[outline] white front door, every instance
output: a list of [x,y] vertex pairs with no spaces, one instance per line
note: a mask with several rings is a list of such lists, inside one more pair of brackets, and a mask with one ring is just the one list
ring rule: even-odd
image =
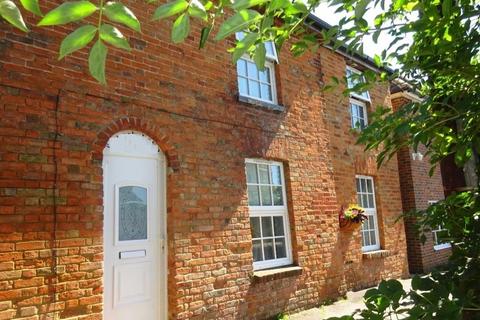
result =
[[160,320],[166,318],[166,270],[164,240],[166,235],[164,203],[164,162],[163,155],[152,141],[143,135],[135,133],[121,133],[112,137],[104,151],[103,171],[104,177],[104,320]]

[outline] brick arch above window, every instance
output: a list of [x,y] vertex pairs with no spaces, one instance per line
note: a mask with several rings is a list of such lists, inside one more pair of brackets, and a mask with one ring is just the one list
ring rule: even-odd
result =
[[172,144],[169,140],[166,134],[164,134],[162,128],[151,124],[141,119],[134,117],[123,117],[115,121],[98,133],[97,138],[93,144],[92,153],[92,159],[100,162],[103,158],[103,151],[111,137],[117,133],[122,131],[133,130],[148,135],[160,148],[167,158],[168,166],[176,172],[179,168],[179,161],[177,152]]

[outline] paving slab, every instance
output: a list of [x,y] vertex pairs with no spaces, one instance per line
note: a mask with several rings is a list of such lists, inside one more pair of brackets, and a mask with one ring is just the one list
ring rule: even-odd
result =
[[[340,317],[346,315],[351,315],[355,311],[359,309],[363,309],[364,307],[363,297],[365,293],[369,288],[363,290],[357,291],[349,291],[346,295],[346,299],[341,299],[328,306],[324,306],[316,308],[309,309],[289,316],[289,320],[319,320],[326,319],[332,317]],[[404,290],[408,291],[411,287],[411,279],[397,279],[402,283]]]

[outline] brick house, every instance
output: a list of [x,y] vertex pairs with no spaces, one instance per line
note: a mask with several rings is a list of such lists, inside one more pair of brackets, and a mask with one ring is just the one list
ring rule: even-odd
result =
[[[405,147],[397,153],[400,178],[401,192],[404,213],[413,210],[424,210],[432,203],[442,200],[448,195],[446,185],[444,186],[441,169],[445,166],[444,163],[437,167],[431,176],[429,175],[430,165],[425,146],[420,146],[416,153],[411,147]],[[443,231],[442,227],[425,234],[426,240],[423,244],[415,228],[415,218],[411,217],[405,219],[405,229],[407,240],[409,271],[412,273],[428,273],[434,268],[446,264],[451,252],[450,243],[442,243],[439,239],[438,235]],[[391,98],[393,109],[396,110],[408,103],[418,101],[419,97],[398,85],[392,85],[391,94]],[[446,177],[452,177],[451,169]]]
[[[277,54],[271,46],[266,71],[260,73],[246,57],[233,66],[226,42],[210,43],[207,50],[197,50],[198,25],[192,25],[193,33],[184,44],[173,45],[168,38],[168,22],[150,23],[151,10],[141,1],[127,1],[143,22],[142,34],[128,34],[134,49],[129,53],[111,49],[107,69],[108,87],[102,87],[85,74],[86,50],[57,62],[57,46],[73,26],[37,29],[26,35],[4,26],[0,31],[0,104],[0,319],[261,319],[314,306],[349,289],[366,287],[386,278],[408,276],[406,244],[403,222],[393,223],[402,211],[398,165],[396,158],[377,171],[374,157],[355,144],[358,130],[368,124],[367,111],[379,104],[391,105],[388,86],[378,86],[368,92],[344,98],[341,87],[327,93],[320,90],[330,77],[376,67],[369,60],[348,56],[325,47],[296,59],[285,50]],[[338,220],[340,207],[359,201],[367,210],[369,221],[353,233],[340,230]],[[316,28],[323,28],[321,21],[313,19]]]

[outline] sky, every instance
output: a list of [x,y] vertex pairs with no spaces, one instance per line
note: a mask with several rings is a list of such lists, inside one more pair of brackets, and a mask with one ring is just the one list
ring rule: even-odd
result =
[[[383,31],[378,39],[378,43],[375,43],[371,37],[366,38],[364,42],[364,53],[372,58],[376,54],[380,55],[382,51],[387,48],[389,44],[393,41],[392,37],[384,32]],[[321,3],[315,12],[318,17],[331,25],[336,25],[343,15],[335,13],[336,7],[330,7],[325,3]],[[372,25],[374,19],[378,14],[382,12],[380,7],[367,10],[364,18]],[[388,7],[390,1],[386,1],[386,7]]]

